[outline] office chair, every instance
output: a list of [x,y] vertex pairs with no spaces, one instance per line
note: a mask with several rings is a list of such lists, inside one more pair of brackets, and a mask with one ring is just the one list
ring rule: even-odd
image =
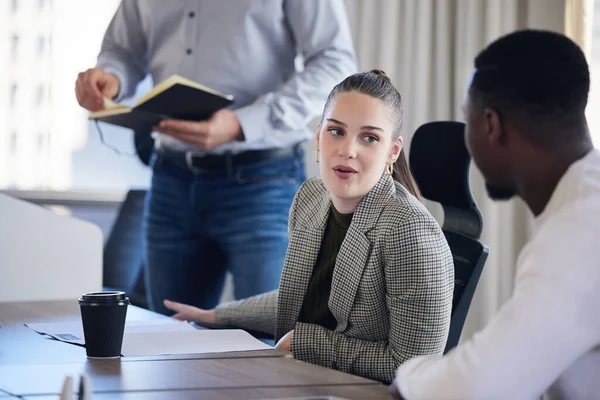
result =
[[133,143],[136,154],[138,158],[144,165],[149,166],[151,155],[154,148],[154,140],[151,135],[151,132],[143,131],[135,131],[133,137]]
[[140,307],[147,308],[143,269],[143,240],[142,224],[144,204],[146,190],[129,190],[120,208],[110,234],[104,248],[103,273],[103,285],[106,290],[118,290],[126,292],[132,304]]
[[455,278],[452,312],[449,336],[445,350],[445,354],[457,344],[484,265],[490,250],[478,240],[482,230],[482,218],[471,195],[469,184],[469,173],[470,157],[464,143],[464,123],[449,121],[425,123],[416,130],[411,143],[409,160],[410,168],[423,197],[429,200],[441,203],[444,211],[444,220],[442,228],[452,253],[454,262]]

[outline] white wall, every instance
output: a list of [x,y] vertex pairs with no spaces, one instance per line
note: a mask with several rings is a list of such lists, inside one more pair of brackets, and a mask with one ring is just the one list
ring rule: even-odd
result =
[[589,58],[591,78],[591,87],[590,96],[587,109],[587,115],[590,131],[596,147],[600,148],[600,113],[597,112],[600,108],[600,0],[595,0],[594,4],[593,27],[591,53]]

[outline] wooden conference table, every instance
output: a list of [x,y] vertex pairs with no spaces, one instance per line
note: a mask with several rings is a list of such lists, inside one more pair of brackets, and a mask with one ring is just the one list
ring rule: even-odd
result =
[[[83,347],[57,341],[38,334],[23,324],[29,322],[52,322],[81,321],[77,301],[54,301],[50,302],[26,302],[0,303],[0,400],[17,397],[38,400],[57,399],[65,376],[70,375],[77,379],[80,373],[89,376],[92,384],[93,399],[129,399],[133,400],[162,399],[264,399],[320,397],[332,396],[348,399],[391,399],[386,386],[374,381],[295,360],[288,354],[274,349],[242,352],[142,357],[129,357],[113,360],[96,360],[87,358]],[[127,320],[138,320],[162,318],[167,317],[133,306],[129,306]]]

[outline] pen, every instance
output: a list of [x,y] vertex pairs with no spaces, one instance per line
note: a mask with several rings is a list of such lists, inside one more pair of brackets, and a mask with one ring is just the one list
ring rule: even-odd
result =
[[73,398],[73,380],[71,376],[67,376],[64,381],[63,384],[60,397],[60,400],[72,400]]
[[91,400],[91,389],[89,379],[86,375],[80,375],[80,379],[79,384],[77,400]]

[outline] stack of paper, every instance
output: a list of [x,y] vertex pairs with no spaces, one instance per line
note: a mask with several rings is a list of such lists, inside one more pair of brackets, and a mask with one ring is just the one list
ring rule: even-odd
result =
[[[126,357],[183,354],[198,354],[271,349],[271,347],[256,339],[248,333],[240,329],[217,330],[197,329],[185,322],[165,318],[156,320],[140,321],[127,321],[123,338],[122,355]],[[61,341],[81,345],[85,344],[83,330],[81,322],[76,323],[29,323],[25,325],[39,333],[47,335]]]

